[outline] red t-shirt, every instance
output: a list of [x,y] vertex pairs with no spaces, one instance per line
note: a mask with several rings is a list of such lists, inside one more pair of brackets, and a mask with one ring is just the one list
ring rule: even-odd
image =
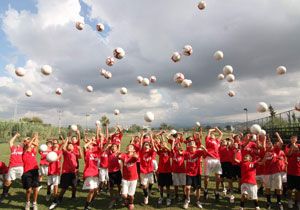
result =
[[104,168],[107,169],[108,167],[108,153],[107,151],[104,151],[100,152],[100,168]]
[[220,159],[219,153],[220,141],[220,140],[216,138],[217,139],[210,138],[212,137],[207,136],[205,140],[206,144],[207,154],[207,156],[209,156],[213,158]]
[[282,150],[278,148],[274,148],[273,160],[272,160],[270,168],[271,174],[273,174],[283,172],[285,171],[285,154]]
[[23,159],[24,167],[24,173],[25,173],[31,170],[37,169],[39,168],[38,165],[36,158],[36,151],[34,149],[31,151],[24,151],[22,158]]
[[184,157],[186,161],[186,174],[189,176],[195,176],[202,173],[201,166],[201,156],[205,155],[204,154],[204,151],[200,150],[196,150],[195,152],[185,151],[184,153]]
[[257,155],[258,149],[257,151],[257,146],[256,142],[252,141],[251,141],[247,144],[243,144],[242,147],[241,151],[242,153],[243,158],[245,155],[250,154],[252,157],[253,158]]
[[271,151],[266,151],[265,154],[264,159],[265,157],[264,170],[264,174],[267,175],[268,175],[272,174],[272,164],[274,157],[275,159],[275,154],[273,150]]
[[[288,165],[287,166],[287,174],[290,175],[296,176],[300,176],[300,152],[298,152],[296,153],[291,154],[293,155],[287,156]],[[286,150],[286,154],[288,154],[288,153],[290,149],[290,148],[287,147]]]
[[224,145],[220,145],[219,150],[220,161],[223,162],[231,162],[232,160],[231,155],[230,157],[230,153],[231,153],[229,148],[228,147]]
[[256,185],[256,163],[254,162],[243,162],[245,161],[241,162],[241,184],[245,184],[244,183]]
[[126,153],[124,153],[119,156],[120,159],[123,163],[123,179],[129,181],[137,180],[138,178],[137,168],[136,163],[138,159],[138,158],[130,156]]
[[158,173],[171,173],[171,161],[170,156],[171,158],[171,152],[167,151],[165,151],[161,150],[157,152],[157,153],[159,157],[158,169]]
[[62,171],[63,175],[65,173],[74,173],[76,172],[77,164],[77,157],[75,153],[74,152],[66,151],[64,149],[63,154],[64,159],[62,167]]
[[171,154],[172,160],[172,172],[175,173],[186,173],[185,164],[184,154],[183,153],[181,154],[178,152],[177,151],[173,151]]
[[140,154],[139,152],[140,158],[140,172],[144,174],[147,174],[153,172],[154,169],[152,160],[155,158],[155,153],[153,149],[151,149],[147,152],[143,151],[145,150],[140,150]]
[[116,133],[111,136],[112,142],[111,140],[112,144],[114,144],[120,145],[121,144],[122,136],[123,138],[123,134],[121,131],[120,133]]
[[98,176],[98,152],[92,151],[85,151],[85,159],[84,157],[85,165],[83,175],[84,178],[90,177],[94,177]]
[[[240,165],[240,163],[242,160],[242,156],[241,151],[240,149],[232,148],[230,148],[229,152],[230,150],[229,154],[231,161],[229,161],[233,164],[231,165]],[[237,161],[235,160],[239,160],[240,162],[235,162]]]
[[14,167],[23,166],[23,162],[22,158],[23,152],[23,147],[19,146],[14,146],[10,147],[11,154],[10,155],[9,168]]
[[194,140],[196,144],[197,148],[200,148],[202,144],[201,142],[201,138],[200,140],[199,135],[194,134],[193,137]]
[[109,152],[108,157],[108,172],[111,173],[116,172],[120,170],[120,165],[118,159],[119,161],[118,157],[118,153],[115,153]]
[[2,175],[3,174],[7,174],[8,170],[8,168],[4,162],[0,161],[0,174]]
[[56,153],[58,157],[57,161],[49,163],[48,170],[48,175],[60,175],[61,167],[61,159],[62,151],[60,150],[56,151],[52,151]]
[[52,150],[48,150],[44,152],[41,151],[39,152],[40,156],[40,165],[49,165],[49,163],[46,158],[47,154]]
[[[140,143],[138,142],[139,143],[134,143],[133,145],[135,149],[135,151],[138,155],[139,154],[140,148]],[[139,163],[140,162],[140,158],[139,156],[137,162]]]

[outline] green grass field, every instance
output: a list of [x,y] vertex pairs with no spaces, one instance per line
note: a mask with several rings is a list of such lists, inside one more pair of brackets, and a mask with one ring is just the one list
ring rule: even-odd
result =
[[[19,180],[14,182],[10,190],[10,194],[9,198],[3,201],[0,205],[0,209],[24,209],[25,192],[22,188],[20,181]],[[141,204],[143,200],[142,190],[138,187],[135,197],[135,209],[158,209],[156,208],[165,209],[182,209],[183,203],[177,204],[173,203],[171,207],[168,208],[164,205],[160,207],[157,206],[157,201],[159,196],[159,192],[157,190],[157,186],[155,183],[153,191],[155,194],[150,196],[149,201],[149,205],[145,206]],[[71,199],[71,192],[67,191],[63,200],[62,204],[55,209],[59,210],[66,209],[78,210],[83,209],[85,202],[87,192],[82,190],[82,182],[78,187],[77,199]],[[218,210],[229,209],[239,209],[239,195],[235,194],[236,200],[235,204],[230,204],[227,198],[223,198],[217,202],[214,200],[213,191],[214,184],[211,182],[210,189],[210,196],[209,200],[205,201],[202,198],[201,200],[203,204],[203,209],[214,209]],[[92,205],[92,209],[107,209],[110,200],[109,198],[109,194],[101,193],[96,199]],[[42,183],[43,187],[40,191],[38,201],[39,206],[39,210],[46,210],[51,203],[45,200],[46,192],[46,179],[45,177]],[[0,160],[5,162],[8,164],[9,153],[9,149],[8,144],[0,144]],[[122,144],[123,148],[128,144],[130,138],[127,134],[123,140]],[[262,210],[266,206],[265,198],[260,198],[260,206]],[[199,209],[195,207],[195,200],[193,196],[191,198],[191,204],[189,209]],[[253,204],[251,202],[246,203],[247,209],[253,209]],[[119,205],[114,208],[116,209],[127,209]],[[81,160],[80,165],[80,169],[82,173],[83,168],[83,164]],[[272,202],[275,202],[274,198]]]

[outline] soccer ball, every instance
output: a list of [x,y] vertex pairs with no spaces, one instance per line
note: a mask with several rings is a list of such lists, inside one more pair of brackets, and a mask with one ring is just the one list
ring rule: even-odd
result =
[[25,94],[27,97],[31,97],[32,95],[32,91],[31,90],[27,90],[25,93]]
[[143,77],[142,76],[138,76],[137,79],[138,83],[141,84],[143,80]]
[[198,5],[198,7],[200,10],[204,10],[206,7],[206,2],[204,1],[200,1]]
[[108,66],[113,66],[115,62],[114,58],[110,56],[108,58],[107,56],[106,63]]
[[118,59],[122,59],[125,55],[125,51],[121,48],[119,47],[117,48],[113,51],[113,53],[114,57]]
[[201,126],[200,122],[196,122],[196,126],[200,127]]
[[24,69],[25,68],[19,67],[15,69],[15,73],[17,76],[22,77],[26,74],[26,70]]
[[286,68],[285,66],[280,66],[278,67],[277,67],[276,71],[278,75],[281,75],[286,74],[287,69]]
[[233,91],[231,89],[228,93],[228,95],[231,97],[233,97],[237,94]]
[[257,105],[257,109],[256,107],[257,112],[263,113],[267,111],[268,111],[268,105],[264,102],[259,102]]
[[105,30],[105,28],[104,24],[100,23],[99,22],[96,26],[97,31],[101,32]]
[[261,129],[260,125],[256,124],[253,124],[250,128],[251,133],[255,134],[259,134],[260,133],[262,129]]
[[41,68],[42,75],[43,74],[47,76],[51,74],[52,72],[52,67],[48,65],[43,65]]
[[183,74],[181,73],[177,73],[173,76],[175,77],[173,78],[175,82],[180,84],[180,82],[181,84],[184,79],[185,78]]
[[93,87],[89,85],[89,86],[86,87],[87,92],[93,92]]
[[112,73],[110,71],[106,71],[104,76],[106,79],[110,79],[112,77]]
[[182,87],[187,88],[191,86],[192,85],[192,81],[187,79],[184,79],[181,84]]
[[214,54],[214,59],[218,61],[222,60],[224,57],[224,55],[222,51],[216,51]]
[[123,87],[120,89],[120,93],[124,95],[127,94],[128,90],[127,92],[127,88]]
[[77,22],[76,23],[76,28],[79,30],[83,30],[84,26],[84,23],[79,21]]
[[150,78],[150,82],[153,83],[155,83],[157,79],[155,76],[151,76]]
[[226,75],[234,73],[233,72],[233,67],[231,65],[228,65],[224,66],[223,71],[223,73],[226,77]]
[[120,113],[121,112],[117,109],[114,110],[114,115],[119,115]]
[[181,57],[180,53],[178,52],[174,52],[171,58],[173,62],[177,62],[180,61]]
[[296,103],[295,106],[295,110],[300,111],[300,101]]
[[98,119],[95,123],[96,125],[100,125],[101,123]]
[[78,129],[77,125],[73,124],[72,126],[71,124],[71,130],[75,131],[79,130]]
[[41,144],[39,148],[40,151],[45,152],[49,149],[48,148],[46,144]]
[[64,91],[60,88],[57,88],[55,92],[57,95],[61,95],[63,92]]
[[104,69],[100,69],[100,73],[102,76],[106,76],[105,75],[107,71]]
[[266,131],[262,129],[261,130],[259,134],[259,135],[264,136],[266,136]]
[[154,114],[151,112],[146,112],[144,116],[144,120],[147,122],[152,122],[154,119]]
[[185,45],[183,48],[183,54],[186,56],[190,56],[193,52],[192,46],[190,45]]
[[233,74],[229,74],[226,76],[226,80],[229,82],[233,82],[235,80],[235,76]]
[[174,129],[172,129],[170,132],[171,135],[174,135],[178,132]]
[[52,162],[54,162],[58,160],[58,156],[56,152],[52,151],[48,153],[46,157],[47,161],[51,163]]
[[144,86],[148,86],[150,83],[149,79],[147,78],[143,78],[142,85]]
[[219,80],[222,80],[226,77],[222,74],[219,74],[218,77]]

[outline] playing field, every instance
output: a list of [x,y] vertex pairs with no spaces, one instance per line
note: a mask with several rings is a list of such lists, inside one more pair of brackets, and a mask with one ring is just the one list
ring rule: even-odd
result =
[[[0,209],[23,209],[24,205],[25,195],[25,190],[23,190],[20,181],[14,182],[10,191],[10,196],[0,205]],[[138,187],[135,198],[135,209],[182,209],[183,203],[173,203],[171,207],[167,208],[165,205],[158,207],[157,202],[159,195],[156,183],[153,190],[153,195],[150,196],[149,201],[149,205],[145,206],[141,204],[143,200],[143,195],[141,189]],[[56,208],[57,210],[68,209],[83,209],[87,193],[81,189],[82,187],[82,182],[78,187],[77,199],[71,199],[71,192],[67,191],[63,200],[62,204]],[[230,204],[228,198],[224,198],[217,202],[214,199],[212,188],[214,187],[213,182],[210,186],[210,196],[209,200],[205,201],[201,199],[203,203],[203,209],[215,209],[219,210],[224,209],[238,209],[239,205],[239,195],[236,195],[236,204]],[[107,209],[110,200],[108,193],[101,193],[96,199],[92,205],[93,209]],[[40,191],[38,201],[39,206],[39,210],[47,210],[51,202],[47,202],[45,198],[46,194],[46,179],[44,179],[42,183],[43,187]],[[0,160],[8,163],[9,153],[9,149],[8,144],[0,144]],[[130,136],[126,135],[123,140],[123,148],[129,143]],[[196,209],[194,197],[192,195],[190,209]],[[261,199],[260,206],[265,207],[265,199]],[[115,205],[115,209],[128,209],[121,206],[121,204],[116,206]],[[246,203],[246,206],[253,208],[252,202],[250,203]],[[82,173],[83,167],[82,160],[80,163],[80,169]]]

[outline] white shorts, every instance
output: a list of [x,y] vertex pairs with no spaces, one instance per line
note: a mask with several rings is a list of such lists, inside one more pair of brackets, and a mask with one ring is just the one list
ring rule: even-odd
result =
[[281,190],[282,188],[282,177],[281,173],[274,173],[276,174],[266,175],[264,177],[264,187],[272,190],[277,190],[275,189]]
[[212,174],[222,174],[222,169],[221,164],[219,159],[217,159],[210,157],[206,157],[204,161],[204,175],[207,176],[208,176]]
[[99,182],[109,181],[108,169],[106,168],[100,168],[99,171]]
[[182,186],[186,185],[186,173],[172,173],[172,177],[173,185],[176,186]]
[[47,176],[48,174],[48,165],[40,165],[39,170],[39,175],[42,176]]
[[254,200],[258,199],[257,194],[257,185],[245,183],[241,185],[241,192],[242,196],[244,194],[248,196],[248,199],[253,200]]
[[257,175],[256,178],[256,180],[262,183],[264,182],[264,176],[266,175]]
[[13,181],[17,179],[21,179],[21,178],[23,174],[24,169],[23,166],[16,166],[18,167],[13,167],[9,168],[7,180],[9,181]]
[[156,160],[152,160],[153,164],[154,171],[155,173],[158,169],[158,164]]
[[47,184],[48,186],[53,185],[55,186],[60,184],[60,176],[58,175],[49,175],[48,177]]
[[141,184],[145,186],[145,185],[149,184],[153,184],[154,183],[154,179],[152,171],[151,173],[145,174],[140,173],[142,174],[140,174]]
[[129,181],[122,179],[122,185],[121,183],[122,187],[121,194],[124,195],[134,196],[136,190],[137,180]]
[[282,177],[282,183],[287,183],[287,173],[286,172],[282,172],[280,173]]
[[97,177],[87,177],[84,182],[83,187],[82,189],[85,190],[90,190],[97,189],[98,187],[99,178]]

